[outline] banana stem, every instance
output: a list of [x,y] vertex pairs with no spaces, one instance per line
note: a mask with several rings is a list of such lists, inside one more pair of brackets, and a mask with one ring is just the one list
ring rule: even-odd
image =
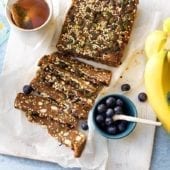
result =
[[124,115],[115,115],[112,117],[114,121],[119,120],[126,120],[127,121],[141,123],[151,125],[157,126],[161,126],[163,124],[160,122],[158,122],[150,120],[140,118]]

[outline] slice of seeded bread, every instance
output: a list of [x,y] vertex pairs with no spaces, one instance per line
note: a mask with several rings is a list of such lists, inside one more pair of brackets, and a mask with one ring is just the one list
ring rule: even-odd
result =
[[111,66],[116,66],[120,65],[124,50],[129,40],[130,35],[135,18],[137,9],[138,0],[74,0],[72,6],[69,11],[66,17],[62,31],[57,46],[57,50],[65,54],[70,54],[74,56],[84,58],[105,64]]
[[49,99],[40,96],[36,96],[31,94],[27,95],[23,93],[18,93],[18,94],[15,100],[15,108],[17,108],[25,112],[27,112],[29,111],[37,113],[40,117],[49,117],[60,123],[66,124],[70,126],[71,127],[75,127],[77,126],[77,122],[76,118],[69,113],[61,107],[55,102],[53,102]]
[[62,144],[66,145],[67,147],[71,147],[71,148],[74,152],[74,156],[76,157],[80,157],[83,150],[85,146],[86,140],[86,136],[81,132],[75,129],[71,129],[66,126],[66,125],[58,123],[58,122],[54,120],[47,117],[39,117],[38,115],[34,114],[31,113],[33,112],[28,112],[27,111],[26,116],[30,122],[37,123],[41,125],[42,125],[46,126],[49,134],[54,137]]
[[99,68],[93,66],[80,61],[70,56],[66,56],[61,54],[57,52],[54,53],[50,55],[45,55],[44,58],[43,56],[39,62],[39,66],[43,69],[47,68],[47,66],[51,65],[51,70],[59,68],[65,69],[65,70],[70,72],[70,74],[80,77],[84,80],[88,81],[92,83],[96,86],[103,85],[109,85],[110,81],[111,81],[112,73],[108,70],[103,69]]
[[74,102],[70,99],[62,92],[58,90],[56,90],[46,83],[41,80],[38,76],[32,80],[30,84],[32,88],[36,91],[42,96],[48,98],[50,98],[57,102],[61,107],[66,109],[70,113],[74,116],[79,119],[87,119],[89,110],[90,110],[92,106],[90,105],[82,105],[82,102],[78,101],[80,102],[76,101]]

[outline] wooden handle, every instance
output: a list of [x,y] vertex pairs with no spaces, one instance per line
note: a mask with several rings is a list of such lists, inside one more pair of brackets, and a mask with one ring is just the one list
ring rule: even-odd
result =
[[157,126],[161,126],[163,124],[160,122],[158,122],[150,120],[140,118],[124,115],[114,115],[113,118],[114,121],[119,120],[124,120],[132,122],[136,122],[145,124]]

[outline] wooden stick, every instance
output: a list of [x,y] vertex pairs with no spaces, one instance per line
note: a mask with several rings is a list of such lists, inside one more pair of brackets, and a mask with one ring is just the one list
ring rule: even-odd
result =
[[132,122],[136,122],[145,124],[157,126],[161,126],[163,124],[160,122],[158,122],[150,120],[140,118],[124,115],[115,115],[112,117],[114,121],[119,120],[124,120]]

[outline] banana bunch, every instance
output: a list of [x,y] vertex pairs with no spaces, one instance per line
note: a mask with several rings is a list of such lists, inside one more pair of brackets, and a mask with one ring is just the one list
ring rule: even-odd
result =
[[145,52],[147,56],[148,61],[147,62],[145,70],[145,86],[149,101],[156,114],[158,118],[162,123],[163,126],[168,133],[170,133],[170,18],[169,18],[164,21],[163,27],[163,31],[159,30],[153,32],[147,37],[145,45]]

